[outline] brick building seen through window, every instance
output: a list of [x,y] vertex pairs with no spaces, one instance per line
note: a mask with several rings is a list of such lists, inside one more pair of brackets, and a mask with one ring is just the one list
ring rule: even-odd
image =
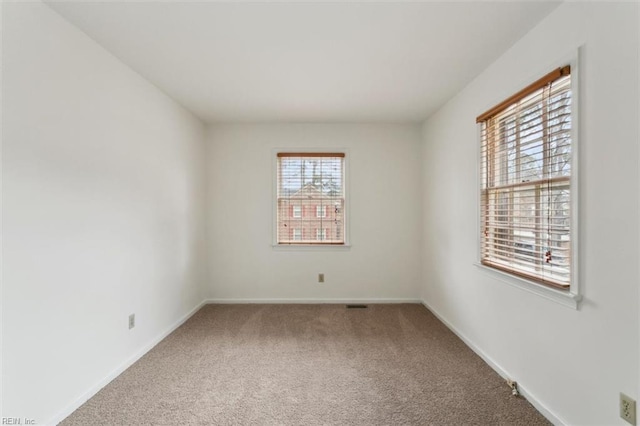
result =
[[343,176],[344,154],[321,154],[298,154],[279,154],[278,159],[277,237],[278,244],[344,244],[344,205]]

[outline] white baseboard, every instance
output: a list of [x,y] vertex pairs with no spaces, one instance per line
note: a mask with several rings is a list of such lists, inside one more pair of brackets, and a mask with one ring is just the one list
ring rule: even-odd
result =
[[[491,367],[496,372],[505,379],[517,379],[511,375],[494,360],[481,349],[461,332],[450,323],[439,313],[424,301],[420,302],[447,327],[455,334],[471,349]],[[518,380],[518,389],[521,395],[528,401],[548,420],[556,426],[563,426],[567,423],[562,421],[561,418],[548,409],[536,396],[530,393],[522,383]]]
[[203,303],[210,304],[366,304],[395,304],[402,303],[421,304],[422,300],[416,299],[388,298],[358,299],[319,299],[297,298],[260,298],[256,299],[252,298],[242,299],[235,298],[231,299],[221,298],[207,299]]
[[81,396],[44,424],[49,425],[56,425],[66,418],[83,404],[97,393],[154,347],[165,338],[179,327],[198,311],[201,307],[205,305],[207,301],[202,301],[188,313],[175,322],[165,331],[160,334],[151,341],[132,356],[120,365]]

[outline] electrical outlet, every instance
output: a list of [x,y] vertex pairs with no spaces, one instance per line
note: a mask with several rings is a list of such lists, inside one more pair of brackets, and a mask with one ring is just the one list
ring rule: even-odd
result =
[[324,280],[324,273],[319,273],[318,276],[318,283],[322,283],[326,282]]
[[624,394],[620,392],[620,417],[625,420],[629,423],[635,426],[636,424],[636,401]]
[[135,314],[131,314],[130,316],[129,314],[129,329],[131,329],[135,327]]

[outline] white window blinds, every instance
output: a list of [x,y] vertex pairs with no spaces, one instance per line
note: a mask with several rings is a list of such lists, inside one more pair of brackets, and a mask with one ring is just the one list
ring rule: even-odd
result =
[[555,288],[568,289],[571,283],[571,160],[572,146],[571,83],[570,68],[566,66],[552,72],[476,119],[481,125],[481,263]]
[[277,229],[276,236],[278,244],[311,244],[315,245],[344,244],[345,216],[344,153],[284,153],[277,153]]

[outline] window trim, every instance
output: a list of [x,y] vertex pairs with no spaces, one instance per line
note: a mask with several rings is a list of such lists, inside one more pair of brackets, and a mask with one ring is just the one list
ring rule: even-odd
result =
[[[272,174],[271,176],[272,188],[271,200],[272,204],[272,212],[271,223],[272,227],[271,244],[272,249],[278,251],[349,251],[351,248],[350,229],[350,216],[351,212],[350,203],[350,156],[348,148],[335,147],[315,148],[311,147],[307,148],[293,147],[279,147],[271,149]],[[277,211],[278,205],[277,198],[278,190],[277,186],[278,158],[279,153],[295,154],[301,156],[325,156],[331,154],[344,154],[343,182],[345,195],[344,207],[344,244],[308,244],[303,243],[297,244],[279,244],[277,240],[277,232],[278,228],[277,219]]]
[[[497,101],[490,104],[497,105],[486,112],[494,112],[502,103],[514,98],[540,81],[539,75],[549,76],[547,71],[569,65],[571,69],[571,80],[572,102],[571,114],[572,120],[571,136],[572,140],[571,175],[570,179],[571,191],[571,197],[570,208],[572,212],[571,217],[571,273],[572,279],[568,290],[561,290],[521,276],[482,264],[481,243],[482,217],[481,205],[482,183],[481,171],[482,161],[481,143],[482,133],[482,124],[476,120],[477,135],[476,140],[476,176],[477,182],[476,189],[476,258],[474,265],[489,276],[494,279],[537,295],[573,309],[579,309],[582,296],[580,289],[580,236],[581,232],[580,223],[580,165],[581,161],[580,146],[580,133],[581,128],[580,117],[580,68],[579,63],[583,48],[580,47],[560,60],[535,70],[531,77],[515,85],[515,90],[528,84],[525,88],[510,96],[498,96],[499,99],[507,99],[503,102]],[[508,93],[514,92],[514,87],[504,90]],[[477,119],[481,118],[487,113],[480,115]]]
[[[293,205],[292,208],[292,217],[295,218],[302,218],[303,216],[303,206],[299,205]],[[300,209],[299,210],[299,215],[296,215],[296,208]]]

